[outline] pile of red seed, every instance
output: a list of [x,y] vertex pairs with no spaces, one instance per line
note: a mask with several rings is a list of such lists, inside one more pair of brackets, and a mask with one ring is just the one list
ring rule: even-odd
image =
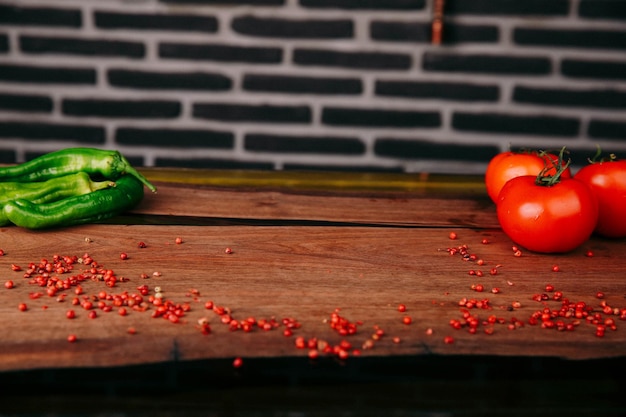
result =
[[[543,308],[536,310],[525,319],[520,319],[516,317],[505,318],[492,314],[482,318],[477,314],[471,314],[470,309],[494,310],[489,299],[462,298],[458,303],[460,310],[460,317],[451,319],[449,323],[452,328],[456,330],[467,329],[469,333],[474,334],[478,333],[478,329],[482,327],[485,334],[493,334],[496,325],[504,325],[507,330],[514,330],[522,328],[527,324],[533,326],[539,325],[545,329],[554,329],[558,331],[572,331],[584,323],[595,326],[595,336],[603,337],[607,329],[617,330],[616,319],[626,320],[626,308],[621,308],[610,306],[603,299],[597,307],[590,306],[583,301],[572,301],[564,297],[563,291],[556,291],[553,285],[547,284],[544,289],[545,292],[531,295],[530,299],[543,304]],[[463,261],[470,262],[477,266],[482,266],[486,263],[477,255],[470,251],[468,245],[464,244],[458,246],[446,248],[446,252],[453,256],[460,256]],[[474,283],[469,286],[472,291],[484,292],[484,284]],[[480,269],[470,268],[468,275],[478,277],[485,276]],[[509,311],[514,311],[521,307],[521,302],[517,301],[504,308]],[[517,247],[513,245],[512,250],[514,256],[518,257],[522,256],[522,251]],[[490,275],[496,275],[502,265],[498,265],[490,270]],[[558,265],[552,265],[551,272],[562,272]],[[491,292],[498,295],[501,291],[498,287],[493,287]],[[456,240],[459,236],[453,232],[448,236],[452,240]],[[600,299],[604,298],[603,292],[597,292],[596,297]],[[587,250],[586,257],[593,257],[593,253]],[[551,307],[548,302],[558,302],[557,306]],[[481,244],[488,244],[488,240],[482,239]],[[507,281],[508,285],[512,286],[513,282]]]

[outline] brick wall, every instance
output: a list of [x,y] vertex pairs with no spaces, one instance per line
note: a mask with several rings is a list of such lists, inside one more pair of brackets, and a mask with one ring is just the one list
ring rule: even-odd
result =
[[442,45],[431,44],[432,0],[0,0],[0,162],[20,162],[44,152],[68,146],[90,146],[119,149],[138,165],[262,169],[318,169],[462,173],[481,173],[493,154],[510,147],[571,148],[577,162],[593,154],[596,145],[626,156],[626,0],[446,0]]

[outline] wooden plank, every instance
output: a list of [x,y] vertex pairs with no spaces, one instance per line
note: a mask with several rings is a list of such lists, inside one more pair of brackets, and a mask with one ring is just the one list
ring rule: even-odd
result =
[[[601,301],[594,296],[599,290],[606,293],[605,303],[625,309],[623,271],[625,242],[593,239],[583,248],[565,256],[550,256],[525,253],[520,257],[513,256],[510,241],[499,230],[450,228],[251,226],[161,226],[87,225],[65,229],[36,232],[10,227],[0,229],[2,277],[15,281],[15,288],[0,290],[0,313],[4,320],[3,337],[0,341],[0,370],[127,365],[210,358],[306,356],[308,351],[294,348],[294,337],[317,338],[336,346],[344,339],[360,350],[367,343],[374,343],[362,355],[539,355],[576,359],[617,357],[626,355],[626,328],[616,315],[617,331],[607,330],[604,338],[595,337],[595,326],[582,321],[573,331],[557,331],[527,324],[532,313],[544,308],[559,309],[559,301],[532,301],[532,295],[544,293],[546,284],[552,284],[572,301],[583,301],[598,311]],[[76,295],[73,287],[61,303],[57,295],[31,299],[29,294],[45,291],[22,276],[24,271],[12,272],[12,264],[26,269],[29,263],[57,255],[80,256],[87,252],[102,266],[129,280],[108,289],[102,281],[89,279],[81,284],[84,294]],[[93,297],[103,290],[113,294],[134,293],[145,283],[153,295],[158,286],[167,300],[177,303],[189,303],[190,309],[177,325],[151,315],[155,307],[143,312],[130,309],[127,316],[97,310],[98,318],[89,319],[87,310],[72,305],[72,298]],[[295,319],[300,325],[291,337],[283,336],[284,324],[273,330],[231,331],[215,312],[203,308],[207,300],[230,309],[233,319]],[[459,302],[462,298],[488,299],[492,309],[471,309],[480,322],[477,334],[451,328],[450,319],[462,319]],[[483,278],[469,275],[468,270],[480,268],[445,249],[463,244],[485,261]],[[329,320],[334,312],[358,325],[356,335],[343,336],[330,328]],[[211,335],[200,334],[198,320],[209,319]],[[524,326],[510,331],[507,326],[514,317],[524,322]],[[483,325],[491,315],[504,319],[504,324]],[[482,283],[487,290],[481,294],[470,289],[471,284]],[[369,342],[378,328],[386,333],[379,341]],[[77,334],[77,343],[67,343],[68,334]],[[65,318],[68,309],[77,311],[74,319]],[[449,240],[449,231],[457,231],[459,239]],[[413,320],[408,326],[401,321],[406,314]],[[454,336],[454,344],[445,344],[445,336]],[[26,302],[29,310],[19,311],[18,304]],[[400,303],[407,305],[406,313],[396,310]],[[500,264],[494,277],[487,271]],[[595,257],[584,256],[588,249],[594,250]],[[120,260],[120,252],[128,253],[129,259]],[[488,291],[493,287],[501,288],[498,295]],[[490,336],[483,331],[489,327],[495,331]],[[182,244],[175,244],[176,236],[184,239]],[[562,272],[551,272],[556,263]],[[520,302],[522,307],[512,308],[513,302]],[[71,274],[75,275],[82,269],[77,266]],[[127,333],[132,326],[137,334]]]
[[437,226],[480,227],[492,228],[498,227],[494,204],[485,196],[472,196],[455,194],[449,197],[431,196],[416,192],[363,191],[357,192],[324,192],[307,190],[228,188],[179,184],[156,183],[158,190],[157,194],[148,193],[141,204],[132,212],[144,214],[172,216],[191,216],[209,218],[322,221],[433,227]]
[[373,192],[406,192],[426,194],[433,196],[449,195],[478,196],[487,194],[482,175],[456,175],[432,174],[424,172],[416,173],[362,172],[320,171],[217,170],[213,169],[198,169],[147,167],[140,170],[150,181],[173,184],[245,189],[273,189],[288,190],[297,192],[316,191],[345,193],[358,191]]

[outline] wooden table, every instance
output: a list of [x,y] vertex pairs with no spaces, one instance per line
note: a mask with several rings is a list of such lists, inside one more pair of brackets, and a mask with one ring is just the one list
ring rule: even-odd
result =
[[[361,389],[358,401],[343,408],[336,387],[322,393],[340,410],[378,411],[391,405],[373,399],[369,389],[395,399],[396,410],[447,409],[453,414],[467,400],[464,393],[454,401],[434,388],[442,384],[466,392],[487,387],[499,395],[489,404],[527,411],[530,406],[502,395],[504,377],[518,389],[545,387],[546,381],[560,376],[561,389],[575,389],[567,375],[598,368],[598,384],[583,384],[585,394],[570,401],[576,409],[599,392],[607,395],[600,404],[604,413],[624,413],[622,368],[626,354],[626,321],[620,320],[620,309],[626,309],[626,241],[595,238],[567,255],[541,255],[524,250],[516,255],[513,242],[499,229],[494,205],[486,196],[480,179],[397,174],[265,173],[145,169],[145,173],[159,188],[130,213],[105,223],[37,232],[8,227],[0,229],[0,269],[4,281],[13,280],[15,288],[0,290],[0,312],[5,322],[0,347],[0,380],[4,391],[16,396],[33,384],[50,392],[50,385],[83,389],[86,378],[97,393],[104,389],[122,395],[142,389],[138,396],[164,388],[186,394],[187,404],[208,405],[192,395],[196,389],[227,385],[231,389],[212,407],[236,408],[238,395],[253,395],[269,416],[280,408],[260,398],[269,398],[264,382],[290,387],[307,385],[309,394],[317,392],[327,377],[335,383],[352,383]],[[29,265],[60,256],[83,258],[86,253],[98,264],[93,270],[80,262],[63,275],[51,270],[50,277],[85,279],[78,284],[49,295],[46,287],[35,284],[36,272],[25,278]],[[543,324],[541,313],[559,312],[564,299],[590,307],[583,310],[570,309],[567,317],[554,317]],[[162,316],[149,297],[157,297],[179,315],[176,322]],[[547,395],[535,397],[537,407],[553,407],[561,402]],[[201,371],[210,379],[192,385],[186,378]],[[102,275],[110,269],[119,281],[109,288]],[[596,329],[608,319],[615,321],[615,331],[609,324],[601,338]],[[90,404],[90,396],[71,397],[75,404]],[[469,259],[449,250],[466,246]],[[59,407],[59,391],[46,404]],[[475,410],[480,415],[490,405],[481,401]],[[294,390],[287,402],[297,409]],[[142,286],[149,292],[136,300]],[[408,385],[410,396],[398,396]],[[234,359],[242,359],[242,367],[233,366]],[[558,410],[571,413],[570,406]]]

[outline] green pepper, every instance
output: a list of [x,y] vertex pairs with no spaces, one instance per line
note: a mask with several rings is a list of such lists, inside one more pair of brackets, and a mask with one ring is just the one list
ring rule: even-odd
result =
[[30,229],[40,229],[97,222],[112,217],[130,209],[140,202],[144,195],[143,183],[133,175],[121,175],[112,187],[99,190],[86,194],[70,197],[50,203],[36,204],[24,199],[16,199],[5,204],[3,208],[4,215],[15,225]]
[[[114,183],[110,181],[92,181],[88,175],[82,171],[78,173],[64,176],[40,182],[25,183],[17,182],[0,182],[0,208],[8,203],[17,199],[24,199],[36,204],[53,202],[68,197],[85,194],[112,186]],[[10,223],[3,211],[0,211],[0,227]]]
[[153,192],[156,192],[156,188],[140,173],[135,169],[119,151],[90,148],[67,148],[45,154],[22,164],[4,167],[0,167],[0,181],[28,182],[43,181],[53,178],[79,172],[84,172],[90,175],[101,175],[104,179],[115,180],[125,174],[134,176]]

